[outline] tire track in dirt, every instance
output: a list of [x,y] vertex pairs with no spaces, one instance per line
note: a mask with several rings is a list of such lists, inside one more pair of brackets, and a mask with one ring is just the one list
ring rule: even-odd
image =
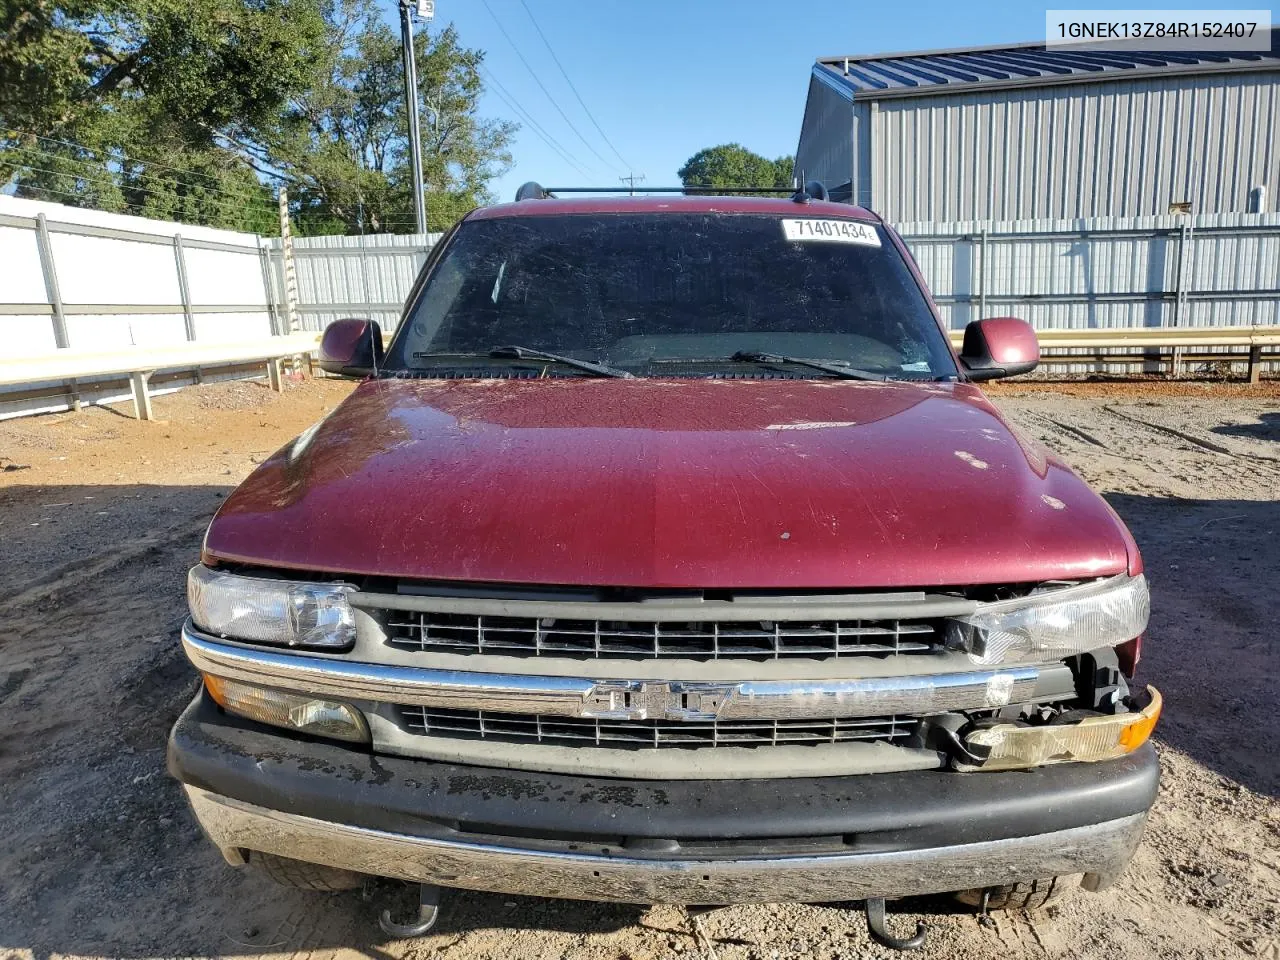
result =
[[[1199,498],[1207,488],[1236,490],[1255,498],[1270,498],[1280,482],[1280,475],[1268,458],[1219,452],[1211,442],[1189,441],[1166,427],[1100,404],[1074,398],[1038,396],[1004,400],[1012,420],[1036,425],[1046,445],[1062,454],[1090,482],[1107,488],[1189,499]],[[1181,441],[1177,446],[1169,443],[1171,436]]]
[[122,565],[182,540],[202,536],[208,525],[210,517],[203,517],[194,523],[189,521],[178,524],[156,535],[142,538],[122,548],[109,549],[87,557],[77,559],[45,573],[26,584],[20,592],[0,601],[0,614],[5,614],[46,598],[58,592],[70,589]]
[[1280,458],[1233,450],[1216,442],[1195,436],[1184,431],[1162,424],[1155,423],[1117,409],[1113,405],[1105,404],[1097,408],[1106,413],[1153,432],[1175,437],[1211,452],[1236,458],[1253,460],[1265,463],[1280,463]]

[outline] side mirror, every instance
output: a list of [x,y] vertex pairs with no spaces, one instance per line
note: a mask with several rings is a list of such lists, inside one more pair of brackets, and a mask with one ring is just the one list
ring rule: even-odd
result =
[[320,343],[318,361],[321,368],[328,373],[357,378],[367,376],[383,362],[384,350],[381,330],[377,322],[366,319],[347,318],[334,321],[326,327]]
[[971,381],[983,381],[1028,373],[1037,366],[1040,358],[1038,342],[1034,329],[1026,321],[1013,317],[997,317],[971,322],[965,329],[960,358]]

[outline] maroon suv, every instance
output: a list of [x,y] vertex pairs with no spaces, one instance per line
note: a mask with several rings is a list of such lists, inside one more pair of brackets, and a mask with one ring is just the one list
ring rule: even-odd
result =
[[324,333],[321,366],[362,381],[339,407],[260,466],[218,511],[188,582],[191,614],[181,639],[205,686],[172,731],[169,760],[205,830],[231,863],[258,862],[279,880],[326,890],[378,875],[423,884],[420,921],[387,929],[412,934],[431,925],[439,886],[585,899],[696,904],[865,899],[871,931],[885,943],[914,946],[884,931],[884,898],[953,891],[981,909],[1039,906],[1072,884],[1098,890],[1120,875],[1139,841],[1159,774],[1149,737],[1161,707],[1157,691],[1130,685],[1149,611],[1140,553],[1122,521],[1059,459],[1009,426],[975,382],[1031,370],[1039,359],[1031,327],[1011,317],[970,323],[957,356],[911,256],[894,230],[870,211],[815,199],[812,187],[789,199],[695,196],[561,200],[533,186],[520,201],[470,213],[432,250],[386,350],[376,322],[343,319]]

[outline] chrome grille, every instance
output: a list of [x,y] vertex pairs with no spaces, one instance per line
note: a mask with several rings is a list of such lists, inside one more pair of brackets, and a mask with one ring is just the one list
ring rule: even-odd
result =
[[488,653],[510,656],[719,659],[761,659],[930,653],[941,648],[942,633],[934,621],[883,620],[870,621],[652,622],[554,619],[390,610],[386,627],[388,642],[398,647],[454,653]]
[[580,746],[591,745],[613,748],[650,748],[738,746],[743,747],[805,745],[859,741],[895,742],[912,735],[918,720],[906,717],[890,716],[812,720],[729,720],[693,721],[589,719],[471,710],[454,710],[414,706],[399,708],[404,727],[412,733],[460,739],[478,739],[498,742]]

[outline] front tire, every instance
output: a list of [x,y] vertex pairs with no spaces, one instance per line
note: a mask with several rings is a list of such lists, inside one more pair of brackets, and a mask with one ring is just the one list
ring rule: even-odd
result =
[[265,853],[253,852],[251,861],[261,867],[273,880],[281,885],[297,889],[324,892],[336,892],[355,889],[362,885],[365,876],[358,873],[324,865],[315,864]]
[[1055,905],[1063,901],[1080,883],[1081,875],[1075,874],[1039,879],[1032,881],[959,891],[954,896],[960,902],[981,910],[1015,910],[1028,911]]

